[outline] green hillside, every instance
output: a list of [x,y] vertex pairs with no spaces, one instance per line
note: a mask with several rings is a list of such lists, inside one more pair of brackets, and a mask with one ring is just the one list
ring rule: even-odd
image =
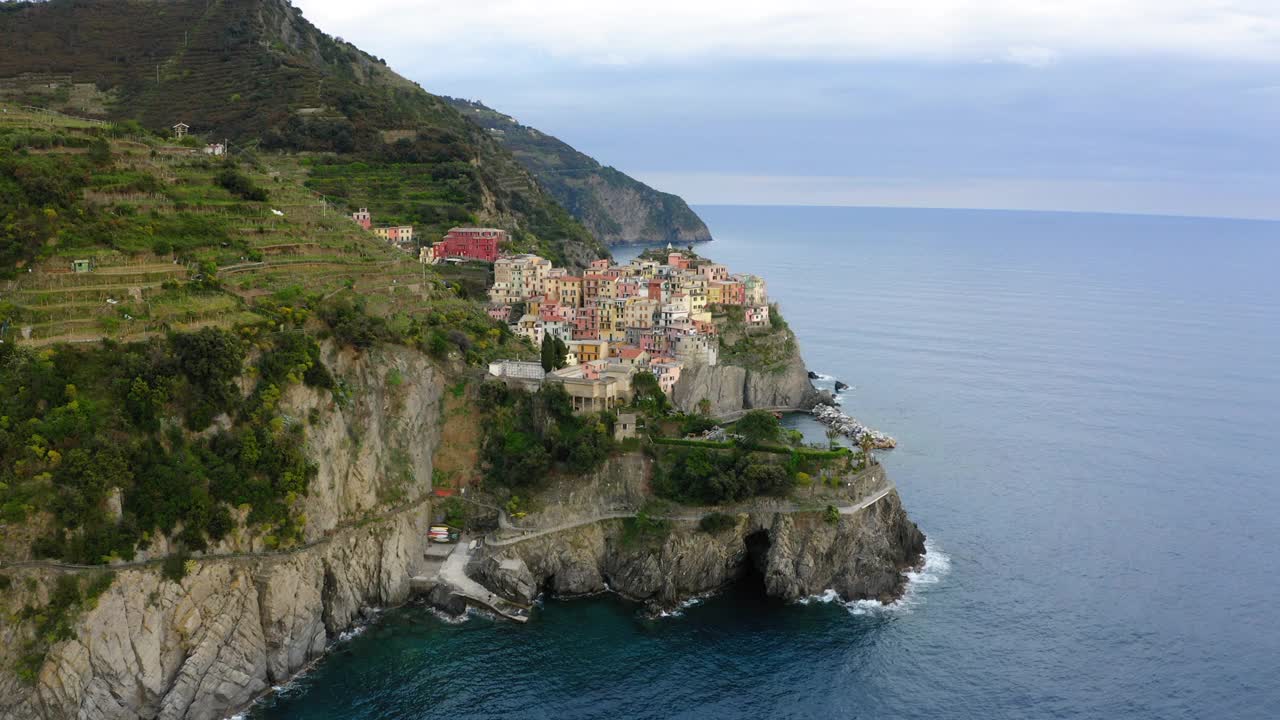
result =
[[513,118],[473,101],[445,98],[449,103],[513,153],[517,160],[575,217],[602,241],[609,244],[641,242],[673,242],[681,245],[712,239],[703,222],[679,196],[659,191],[609,166],[605,166],[555,137],[521,124]]
[[369,206],[378,222],[415,224],[427,242],[455,223],[484,223],[512,230],[516,249],[537,250],[556,260],[579,265],[605,253],[599,242],[538,186],[526,170],[487,133],[465,119],[447,103],[393,72],[380,60],[319,31],[283,0],[53,0],[0,4],[0,100],[114,120],[134,119],[150,130],[161,130],[183,121],[196,134],[271,153],[304,153],[309,186],[351,207]]

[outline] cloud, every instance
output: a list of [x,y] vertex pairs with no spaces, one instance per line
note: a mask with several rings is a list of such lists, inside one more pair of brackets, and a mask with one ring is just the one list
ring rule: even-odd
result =
[[1059,53],[1049,48],[1039,47],[1011,47],[1004,52],[1004,60],[1011,63],[1036,68],[1042,68],[1047,67],[1057,62],[1059,58]]
[[976,61],[996,60],[1041,68],[1061,57],[1150,54],[1271,62],[1280,61],[1280,4],[1272,0],[917,0],[911,3],[886,3],[881,0],[652,0],[642,3],[613,3],[588,0],[475,0],[466,3],[438,0],[298,0],[306,15],[328,32],[385,48],[388,44],[436,52],[435,61],[445,66],[522,51],[576,63],[597,64],[680,62],[703,59],[779,59]]

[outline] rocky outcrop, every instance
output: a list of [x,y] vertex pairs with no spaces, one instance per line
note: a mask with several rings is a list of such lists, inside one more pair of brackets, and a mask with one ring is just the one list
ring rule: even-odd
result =
[[600,241],[608,245],[634,243],[674,243],[681,246],[712,239],[706,225],[681,197],[659,191],[611,167],[603,165],[560,140],[475,101],[445,98],[461,114],[491,134],[497,142],[506,147],[543,188]]
[[763,579],[764,590],[768,595],[792,601],[834,589],[845,600],[871,599],[887,602],[899,596],[905,585],[905,569],[918,565],[924,552],[924,536],[904,512],[895,489],[867,508],[830,524],[821,512],[772,512],[764,510],[740,513],[734,527],[713,533],[701,531],[694,520],[673,520],[671,530],[657,539],[627,532],[624,520],[607,520],[504,546],[489,546],[484,557],[471,565],[472,576],[501,594],[524,581],[526,570],[542,589],[558,596],[574,596],[610,590],[658,608],[670,608],[691,597],[714,591],[754,571]]
[[754,408],[784,408],[809,409],[824,397],[812,385],[798,349],[779,372],[767,372],[723,363],[716,365],[695,364],[684,367],[673,393],[673,403],[683,412],[698,412],[704,400],[709,407],[709,415],[719,417]]

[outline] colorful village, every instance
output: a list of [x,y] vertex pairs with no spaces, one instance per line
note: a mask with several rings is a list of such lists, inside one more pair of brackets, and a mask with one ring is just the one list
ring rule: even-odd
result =
[[[606,259],[594,261],[579,275],[534,254],[503,254],[507,232],[492,228],[459,227],[451,229],[439,242],[420,248],[419,261],[429,264],[476,262],[493,263],[493,281],[489,291],[488,314],[537,347],[552,347],[549,363],[511,359],[490,363],[489,375],[531,389],[549,381],[562,383],[578,412],[611,410],[632,401],[631,380],[637,372],[651,372],[664,392],[671,397],[683,369],[696,364],[717,365],[720,339],[712,311],[739,313],[746,328],[769,328],[770,310],[765,281],[757,275],[731,273],[726,266],[668,247],[666,251],[649,251],[628,264],[616,264]],[[358,224],[401,248],[413,237],[413,227],[375,228],[367,210],[362,209],[351,216]]]

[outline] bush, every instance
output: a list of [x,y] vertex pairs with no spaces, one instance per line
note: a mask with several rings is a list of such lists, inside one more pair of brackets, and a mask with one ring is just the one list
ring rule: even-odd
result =
[[656,494],[673,500],[703,504],[718,504],[738,502],[760,495],[784,496],[794,487],[794,481],[786,467],[774,462],[761,462],[752,458],[751,454],[739,449],[732,452],[724,452],[703,446],[689,449],[678,449],[665,453],[667,460],[656,465],[653,487]]
[[779,421],[772,413],[761,410],[753,410],[743,415],[736,423],[734,427],[735,433],[742,436],[745,443],[753,445],[776,441],[779,436],[781,428]]
[[266,201],[268,197],[267,191],[253,183],[251,179],[240,172],[233,165],[227,164],[215,177],[215,183],[232,194],[248,201]]
[[712,534],[717,534],[737,526],[737,521],[735,517],[726,513],[715,512],[703,516],[699,522],[699,530]]
[[175,583],[179,583],[185,578],[188,573],[188,562],[190,558],[189,554],[184,550],[180,550],[165,558],[162,564],[162,574],[165,579]]
[[682,419],[680,427],[680,432],[682,436],[695,435],[699,435],[719,425],[713,418],[700,414],[687,415]]

